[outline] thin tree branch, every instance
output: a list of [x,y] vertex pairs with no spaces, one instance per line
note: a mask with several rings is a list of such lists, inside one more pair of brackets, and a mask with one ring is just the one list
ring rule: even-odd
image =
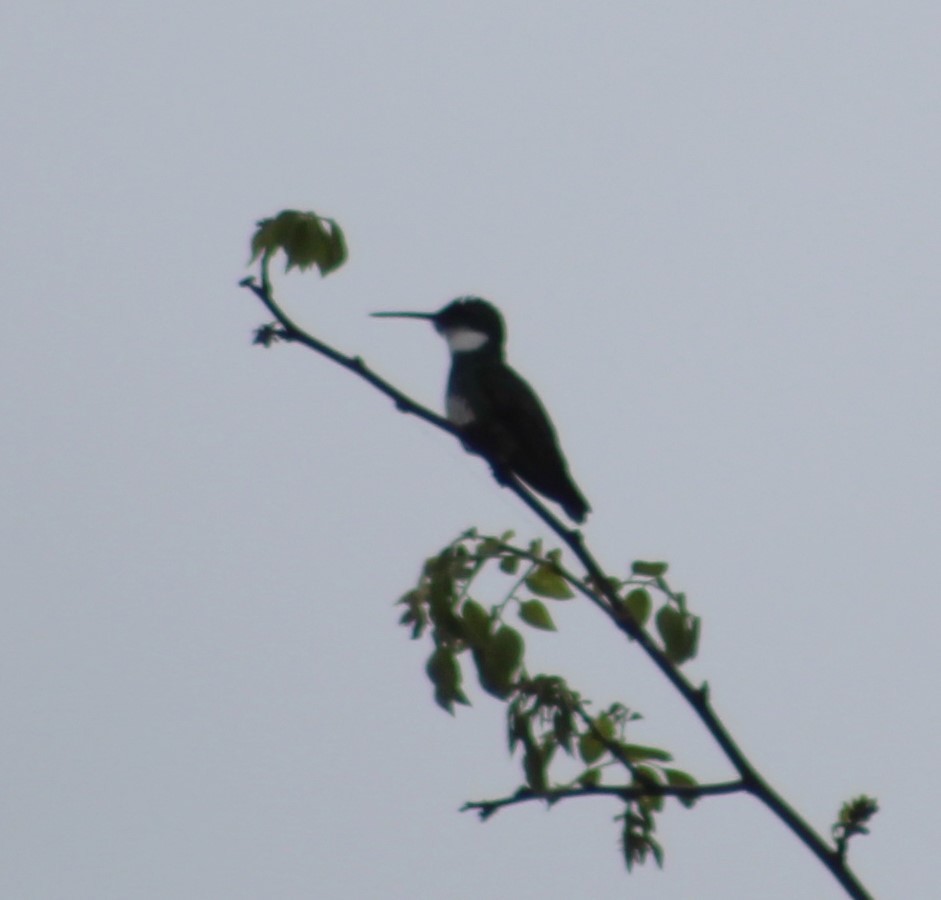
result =
[[359,376],[395,402],[397,410],[415,415],[432,425],[458,438],[461,434],[448,420],[420,404],[369,369],[360,357],[348,356],[314,337],[294,323],[275,301],[269,289],[265,287],[266,277],[261,286],[252,278],[246,278],[239,284],[254,293],[269,311],[281,327],[276,333],[279,339],[304,345]]
[[689,786],[652,785],[643,787],[603,785],[551,789],[543,792],[536,792],[524,787],[512,795],[494,800],[470,801],[461,806],[460,811],[476,811],[482,820],[486,820],[502,808],[532,801],[543,801],[550,805],[563,800],[582,797],[601,796],[612,796],[621,800],[634,801],[654,795],[689,799],[697,799],[708,796],[727,795],[745,790],[744,784],[739,780],[726,782]]
[[[847,866],[844,858],[817,833],[770,785],[758,772],[734,740],[711,706],[705,689],[696,687],[683,675],[654,642],[653,638],[625,612],[617,592],[587,547],[579,530],[569,528],[512,474],[494,469],[498,482],[508,487],[567,545],[586,571],[586,586],[579,588],[623,633],[637,644],[686,701],[717,743],[741,779],[740,789],[750,793],[768,807],[825,866],[853,900],[874,900]],[[253,292],[274,317],[282,329],[276,335],[284,340],[304,345],[354,373],[394,401],[400,411],[413,414],[437,428],[461,439],[460,431],[447,420],[418,403],[368,368],[360,357],[347,356],[307,333],[292,321],[273,298],[267,270],[267,258],[262,258],[262,281],[260,285],[251,277],[239,283]]]

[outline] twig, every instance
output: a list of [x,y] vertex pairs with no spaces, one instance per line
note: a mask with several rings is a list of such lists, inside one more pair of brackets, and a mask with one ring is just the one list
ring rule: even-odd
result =
[[580,787],[555,788],[542,792],[536,792],[524,787],[512,795],[494,800],[469,801],[460,808],[461,812],[476,811],[482,820],[486,820],[502,808],[532,801],[543,801],[550,805],[563,800],[594,796],[612,796],[622,800],[634,801],[653,795],[697,799],[702,797],[732,794],[744,790],[743,782],[735,781],[689,786],[646,785],[642,787],[607,785],[588,785]]

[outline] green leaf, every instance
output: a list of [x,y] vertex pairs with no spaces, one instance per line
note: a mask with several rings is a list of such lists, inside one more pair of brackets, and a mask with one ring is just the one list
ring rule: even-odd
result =
[[687,661],[695,655],[697,649],[699,633],[699,623],[697,618],[683,613],[668,604],[660,609],[656,617],[656,626],[664,644],[664,649],[668,658],[677,665]]
[[459,686],[450,692],[446,692],[441,689],[436,688],[435,693],[435,702],[442,708],[446,710],[449,714],[454,715],[454,704],[458,704],[466,706],[471,706],[470,700]]
[[514,685],[514,677],[522,661],[524,650],[523,638],[516,630],[504,625],[483,645],[473,648],[473,656],[477,666],[479,679],[483,689],[499,699],[505,699],[512,693]]
[[526,746],[523,759],[523,766],[527,783],[532,790],[537,793],[544,793],[547,788],[546,757],[542,749],[536,743],[531,743]]
[[314,213],[295,210],[283,210],[275,216],[260,221],[251,241],[252,263],[262,256],[269,257],[281,249],[287,258],[286,270],[296,267],[303,271],[316,264],[323,276],[343,264],[347,257],[346,243],[342,230],[334,220],[323,218]]
[[525,644],[523,639],[519,632],[508,626],[502,625],[496,632],[489,644],[487,652],[494,665],[510,674],[514,674],[522,662]]
[[533,627],[539,629],[549,631],[557,631],[550,614],[543,603],[537,600],[533,599],[521,603],[519,613],[522,620]]
[[258,327],[255,333],[252,343],[267,348],[279,340],[279,334],[276,326],[269,324]]
[[454,703],[470,707],[471,703],[461,688],[458,687],[450,691],[446,691],[440,688],[435,688],[435,702],[442,708],[446,710],[449,714],[454,715]]
[[652,606],[652,601],[649,592],[642,588],[637,588],[629,592],[625,600],[625,604],[632,618],[638,625],[643,627],[649,618]]
[[629,873],[633,870],[634,858],[636,852],[635,843],[632,830],[625,816],[621,834],[621,844],[622,854],[626,868]]
[[637,764],[632,771],[633,777],[633,785],[640,790],[649,790],[653,792],[640,796],[637,801],[639,811],[649,824],[650,830],[653,830],[653,814],[662,811],[665,801],[664,794],[655,792],[662,782],[658,771],[651,767]]
[[556,740],[561,747],[568,753],[572,754],[572,738],[575,732],[573,717],[570,710],[566,709],[558,709],[555,713],[553,719],[553,733]]
[[579,754],[582,760],[589,766],[600,759],[607,751],[605,744],[593,734],[589,733],[585,733],[580,735],[578,744]]
[[608,752],[608,748],[605,742],[614,740],[616,728],[614,721],[605,713],[592,720],[593,729],[580,735],[578,744],[579,754],[584,762],[589,765],[595,762]]
[[633,762],[637,762],[645,760],[655,760],[661,762],[670,762],[673,758],[669,752],[658,748],[633,744],[621,744],[620,748],[624,755]]
[[507,700],[513,692],[513,685],[512,678],[507,676],[505,672],[497,669],[489,663],[484,652],[475,648],[473,652],[473,657],[477,670],[479,683],[486,692],[500,700]]
[[650,851],[653,855],[658,868],[662,869],[664,861],[664,852],[659,842],[651,837],[647,839]]
[[[672,787],[695,787],[699,784],[693,776],[681,770],[670,768],[664,768],[663,773],[668,784]],[[692,808],[695,804],[698,798],[691,796],[678,796],[676,799],[687,808]]]
[[489,559],[499,554],[501,550],[501,544],[496,538],[488,537],[480,541],[476,549],[476,555],[482,559]]
[[428,590],[428,614],[441,638],[460,639],[464,637],[463,624],[456,614],[455,607],[457,599],[453,573],[455,565],[455,556],[449,547],[438,556],[428,560],[425,566],[425,574]]
[[[661,784],[661,779],[658,771],[651,767],[643,765],[637,765],[632,770],[635,786],[641,788],[649,786],[657,786]],[[656,795],[660,801],[659,805],[647,805],[648,810],[652,809],[657,810],[662,807],[662,795]]]
[[539,564],[525,577],[525,584],[532,592],[539,596],[551,599],[558,599],[562,600],[574,597],[574,593],[562,574],[554,566],[547,564]]
[[463,631],[469,643],[474,646],[483,646],[489,639],[491,620],[484,607],[475,601],[469,599],[464,604],[462,609]]
[[302,214],[297,214],[282,243],[282,247],[287,257],[286,269],[289,271],[292,267],[298,267],[301,271],[305,271],[314,265],[327,254],[328,237],[318,217],[313,214]]
[[326,244],[322,254],[316,261],[322,277],[342,266],[348,257],[348,251],[344,234],[339,225],[333,219],[323,219],[329,228],[329,232]]
[[511,755],[520,741],[527,746],[533,742],[530,719],[531,712],[524,712],[519,710],[515,701],[511,704],[508,714],[508,745]]
[[614,739],[616,730],[615,720],[606,713],[604,713],[593,720],[594,728],[606,739],[610,741]]
[[520,557],[513,555],[505,555],[500,560],[499,567],[501,571],[512,576],[518,571],[520,563]]
[[578,778],[578,783],[584,787],[594,787],[601,783],[602,771],[598,768],[587,768]]
[[644,863],[649,855],[653,855],[658,865],[662,867],[663,857],[663,850],[653,837],[654,823],[651,811],[639,803],[634,806],[628,803],[626,812],[617,817],[624,821],[621,838],[622,850],[627,869],[630,871],[635,863]]
[[460,680],[460,670],[454,654],[446,648],[439,647],[434,650],[426,664],[426,672],[434,685],[449,688],[456,687]]
[[664,768],[663,772],[669,785],[675,787],[694,787],[698,785],[698,781],[690,774],[684,771],[673,768]]
[[280,224],[277,218],[269,218],[258,221],[256,231],[251,240],[251,250],[252,254],[249,264],[253,263],[264,254],[271,254],[277,251],[281,247]]
[[426,671],[435,688],[435,701],[449,713],[453,714],[453,703],[470,704],[460,687],[461,677],[460,668],[453,653],[445,648],[439,646],[431,655],[426,665]]
[[405,605],[407,609],[400,619],[400,623],[404,625],[411,625],[413,639],[418,638],[423,632],[428,623],[423,600],[423,591],[412,589],[405,594],[397,601],[397,605]]
[[648,851],[648,847],[645,836],[642,832],[636,832],[636,824],[632,821],[633,817],[625,815],[624,820],[624,825],[621,836],[622,852],[628,872],[632,871],[635,862],[643,863]]
[[687,659],[695,657],[698,651],[701,626],[701,619],[697,616],[691,616],[691,622],[689,640],[688,655]]
[[668,571],[668,566],[667,562],[636,561],[632,565],[632,572],[637,575],[657,578],[662,576]]
[[656,626],[663,642],[668,656],[672,656],[673,649],[683,641],[684,629],[681,613],[672,606],[666,605],[659,610],[656,617]]

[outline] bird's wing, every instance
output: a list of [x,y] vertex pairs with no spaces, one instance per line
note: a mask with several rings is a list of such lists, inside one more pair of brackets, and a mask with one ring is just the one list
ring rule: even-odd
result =
[[569,515],[580,522],[590,508],[571,478],[551,420],[532,388],[508,366],[487,367],[477,374],[482,427],[478,436],[471,427],[467,435],[491,461],[505,466],[539,492],[563,505]]
[[536,394],[524,380],[509,367],[501,366],[487,370],[481,380],[480,388],[489,414],[486,420],[496,423],[500,446],[496,450],[515,471],[527,481],[540,480],[534,473],[567,468],[559,446],[555,430],[548,415]]

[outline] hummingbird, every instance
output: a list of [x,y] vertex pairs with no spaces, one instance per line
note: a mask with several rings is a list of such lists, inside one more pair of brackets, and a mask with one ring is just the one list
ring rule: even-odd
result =
[[535,491],[560,504],[569,517],[580,524],[591,509],[571,477],[554,428],[534,389],[504,361],[505,328],[502,316],[494,306],[479,297],[459,297],[437,312],[378,312],[373,316],[421,319],[430,321],[447,342],[451,357],[451,367],[446,390],[445,407],[448,420],[457,428],[466,449],[483,456],[493,467],[499,481],[501,473],[509,472],[520,479]]

